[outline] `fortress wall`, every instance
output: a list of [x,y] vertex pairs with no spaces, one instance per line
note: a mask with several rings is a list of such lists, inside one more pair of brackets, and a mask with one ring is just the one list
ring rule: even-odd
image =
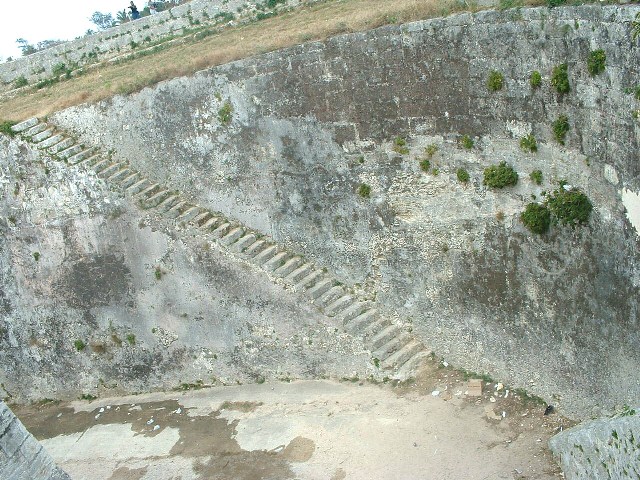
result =
[[[462,368],[489,373],[515,387],[525,387],[581,418],[633,401],[640,394],[638,316],[640,281],[637,225],[632,224],[630,197],[640,191],[639,123],[632,113],[640,107],[631,92],[640,74],[639,47],[630,38],[630,23],[640,7],[587,6],[572,8],[517,10],[461,15],[339,37],[229,64],[92,106],[81,106],[56,114],[52,120],[128,160],[152,178],[183,191],[201,203],[232,216],[334,271],[342,280],[382,302],[392,318],[421,337],[435,351]],[[583,189],[596,206],[588,227],[576,229],[554,227],[545,237],[532,236],[519,222],[519,214],[532,196],[554,188],[561,178]],[[482,169],[501,160],[510,162],[521,175],[517,188],[491,192],[482,185]],[[551,69],[567,62],[572,92],[561,97],[548,85]],[[604,73],[590,78],[585,66],[589,50],[604,49],[608,62]],[[553,142],[550,125],[560,114],[567,114],[571,126],[565,148]],[[440,147],[432,160],[440,175],[423,175],[416,164],[430,142]],[[507,84],[500,92],[489,92],[484,84],[491,69],[502,71]],[[540,142],[537,155],[525,154],[518,147],[519,138],[531,131]],[[399,135],[409,137],[410,156],[393,153],[390,140]],[[532,91],[527,80],[534,69],[543,73],[543,87]],[[473,178],[467,187],[454,180],[457,167],[465,167]],[[221,123],[218,112],[228,101],[234,107],[230,125]],[[463,133],[473,136],[477,145],[469,152],[455,142]],[[372,199],[365,200],[354,194],[361,181],[372,185]],[[543,171],[545,184],[540,188],[526,178],[534,167]]]
[[271,282],[262,272],[222,252],[216,245],[208,243],[200,232],[169,225],[134,206],[117,193],[108,190],[103,181],[85,171],[69,167],[53,161],[43,161],[29,144],[0,136],[0,191],[4,200],[0,206],[0,396],[21,403],[49,398],[76,399],[84,394],[100,396],[179,388],[184,384],[232,384],[272,379],[362,376],[372,373],[370,358],[361,343],[342,332],[309,304],[301,304],[298,297]]

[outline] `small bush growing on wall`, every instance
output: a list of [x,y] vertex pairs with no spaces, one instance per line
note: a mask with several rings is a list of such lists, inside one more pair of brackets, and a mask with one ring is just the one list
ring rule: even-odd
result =
[[460,142],[464,149],[472,149],[474,146],[474,141],[467,135],[463,135],[461,138]]
[[463,183],[467,183],[470,179],[469,173],[463,168],[458,168],[456,172],[457,179],[461,182]]
[[79,339],[74,341],[74,346],[77,351],[81,351],[85,349],[86,345],[82,340]]
[[563,94],[568,93],[570,90],[568,75],[568,67],[566,63],[557,66],[553,68],[551,80],[551,85],[555,88],[558,93]]
[[520,148],[524,151],[534,153],[537,151],[537,143],[535,138],[532,133],[520,139]]
[[430,159],[425,158],[421,160],[419,165],[422,170],[427,173],[430,171],[431,164],[429,160]]
[[533,71],[530,76],[530,84],[533,89],[536,89],[540,87],[542,82],[542,78],[540,72],[538,71]]
[[530,180],[537,185],[542,185],[543,175],[541,171],[542,170],[533,170],[530,175]]
[[370,198],[371,188],[368,184],[363,183],[361,184],[360,184],[357,191],[358,195],[359,195],[364,198]]
[[0,133],[12,137],[15,135],[11,127],[16,124],[16,122],[10,121],[0,121]]
[[230,123],[232,119],[232,115],[233,109],[232,105],[228,102],[224,102],[226,103],[219,109],[218,114],[218,118],[220,122],[224,125],[226,125]]
[[521,220],[526,227],[533,233],[541,234],[546,233],[549,229],[551,221],[551,215],[549,209],[544,205],[536,203],[529,203],[526,207],[524,212],[521,213]]
[[547,205],[555,219],[561,224],[574,226],[587,223],[593,207],[588,197],[577,188],[572,188],[568,189],[563,185],[550,195],[547,200]]
[[129,344],[133,346],[136,342],[136,339],[135,334],[131,333],[129,334],[127,334],[126,339]]
[[404,138],[400,137],[396,137],[394,140],[394,145],[393,150],[398,153],[402,155],[405,155],[409,153],[409,149],[406,145],[406,141]]
[[588,58],[587,63],[589,74],[593,77],[601,73],[605,70],[606,56],[605,52],[601,49],[597,50],[591,51]]
[[[429,157],[427,158],[432,158],[434,154],[438,151],[438,146],[435,144],[429,144],[425,149],[425,154]],[[639,96],[640,94],[640,87],[638,87]]]
[[566,135],[570,128],[567,115],[561,115],[553,122],[552,127],[553,133],[555,138],[561,145],[565,145]]
[[636,100],[640,100],[640,86],[639,86],[637,87],[636,87],[634,95],[636,99]]
[[24,76],[19,76],[14,82],[14,88],[20,88],[25,86],[28,85],[28,81],[27,80]]
[[518,180],[518,174],[511,166],[506,164],[506,162],[502,162],[498,165],[494,165],[489,167],[484,170],[484,177],[483,184],[491,188],[503,188],[507,186],[513,186],[517,184]]
[[503,74],[493,69],[489,74],[487,81],[487,88],[491,91],[498,91],[502,89],[504,85],[504,79]]
[[555,7],[563,5],[566,3],[566,0],[547,0],[547,6],[551,7]]

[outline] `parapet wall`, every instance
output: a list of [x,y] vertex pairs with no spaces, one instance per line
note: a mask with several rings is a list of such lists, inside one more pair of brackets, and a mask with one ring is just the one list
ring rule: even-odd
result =
[[[174,7],[168,10],[132,21],[46,49],[24,57],[20,57],[8,62],[0,63],[0,82],[4,84],[3,90],[11,89],[11,85],[18,77],[23,77],[31,84],[52,76],[54,66],[63,62],[67,67],[73,66],[82,67],[110,59],[117,58],[140,49],[163,42],[171,38],[183,36],[192,30],[196,30],[206,25],[217,25],[228,23],[228,19],[216,15],[224,13],[232,14],[239,20],[256,14],[256,2],[245,2],[241,0],[193,0],[188,3]],[[286,0],[286,7],[293,7],[302,2],[296,0]]]
[[[136,94],[57,113],[51,120],[129,161],[148,176],[189,195],[202,204],[239,220],[329,268],[342,280],[382,303],[391,317],[457,366],[492,374],[515,387],[525,387],[577,417],[588,417],[640,396],[637,299],[640,295],[638,228],[632,222],[640,185],[638,100],[632,95],[640,77],[640,50],[631,37],[631,22],[640,7],[593,6],[465,14],[337,37],[233,63],[163,83]],[[526,203],[557,187],[560,179],[579,187],[589,195],[595,207],[589,226],[577,229],[556,227],[542,238],[527,232],[518,219]],[[514,166],[521,178],[516,188],[494,191],[482,186],[482,170],[503,160]],[[553,67],[567,63],[571,92],[561,96],[549,85]],[[592,78],[586,69],[589,52],[598,48],[606,53],[606,71]],[[555,141],[550,124],[564,114],[571,124],[564,147]],[[438,147],[429,176],[417,165],[429,143]],[[492,69],[504,74],[505,87],[496,93],[486,89],[487,76]],[[520,138],[530,132],[538,139],[538,153],[526,155],[518,146]],[[397,135],[408,139],[409,154],[396,154],[391,142]],[[455,179],[459,166],[468,169],[472,181],[465,186]],[[542,72],[543,86],[534,90],[528,82],[532,71]],[[527,178],[532,169],[541,169],[545,183],[539,187]],[[227,103],[233,108],[230,124],[221,121],[219,112]],[[355,193],[362,182],[371,186],[371,198],[363,199]],[[459,146],[460,135],[469,135],[476,143],[470,151]]]

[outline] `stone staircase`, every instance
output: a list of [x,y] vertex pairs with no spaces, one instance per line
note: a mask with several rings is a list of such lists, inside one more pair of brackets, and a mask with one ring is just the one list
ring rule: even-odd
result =
[[200,229],[229,253],[250,263],[267,273],[272,280],[279,279],[315,305],[324,315],[337,318],[348,332],[361,337],[372,353],[372,361],[391,378],[408,379],[430,353],[421,342],[380,314],[374,302],[360,300],[350,288],[343,285],[323,268],[318,267],[301,256],[287,250],[265,236],[233,220],[188,201],[178,193],[147,178],[125,161],[114,160],[96,149],[79,144],[72,137],[53,126],[33,118],[11,127],[23,138],[33,143],[43,154],[71,165],[86,166],[109,184],[116,186],[143,209],[152,209],[174,222]]

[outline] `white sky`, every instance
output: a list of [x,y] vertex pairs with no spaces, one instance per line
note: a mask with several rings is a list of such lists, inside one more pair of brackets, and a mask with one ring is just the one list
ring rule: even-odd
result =
[[[93,12],[111,13],[115,19],[117,12],[127,8],[130,0],[0,0],[0,61],[4,61],[8,56],[17,57],[22,54],[14,40],[24,37],[29,43],[34,45],[43,40],[70,40],[82,35],[89,29],[98,30],[89,20]],[[133,0],[140,11],[147,4],[146,0]]]

